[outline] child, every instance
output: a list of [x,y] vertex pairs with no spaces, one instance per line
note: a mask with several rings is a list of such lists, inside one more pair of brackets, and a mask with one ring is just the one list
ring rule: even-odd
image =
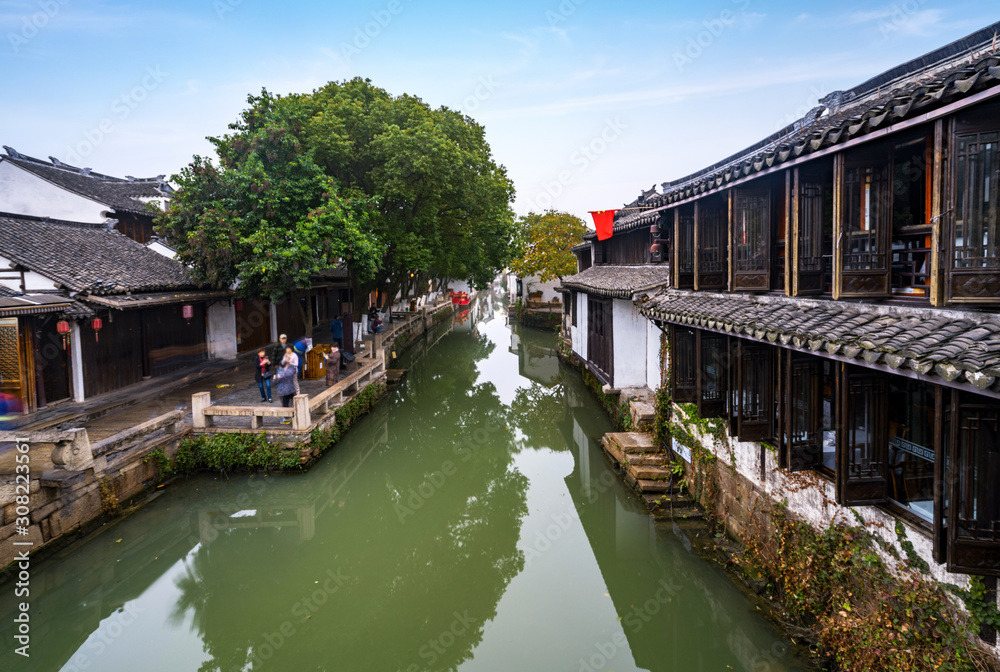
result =
[[258,361],[255,370],[255,379],[258,384],[259,390],[262,396],[262,402],[273,403],[272,394],[271,379],[273,375],[270,371],[271,361],[266,355],[266,351],[262,349],[258,351]]

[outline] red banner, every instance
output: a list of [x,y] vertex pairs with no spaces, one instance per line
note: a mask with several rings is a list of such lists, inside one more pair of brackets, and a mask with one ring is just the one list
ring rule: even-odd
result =
[[618,209],[613,210],[597,211],[590,211],[594,221],[598,240],[602,241],[612,237],[614,216]]

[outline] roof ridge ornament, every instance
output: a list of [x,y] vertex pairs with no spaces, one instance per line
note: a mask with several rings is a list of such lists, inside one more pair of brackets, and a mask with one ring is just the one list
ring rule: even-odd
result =
[[11,147],[3,144],[3,148],[11,158],[20,159],[25,158],[21,154]]

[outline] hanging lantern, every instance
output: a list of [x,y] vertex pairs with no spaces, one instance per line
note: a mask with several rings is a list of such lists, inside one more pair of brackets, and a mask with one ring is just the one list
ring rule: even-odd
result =
[[657,224],[652,224],[650,228],[650,232],[653,236],[657,236],[659,233],[659,225]]
[[650,250],[651,254],[655,256],[660,254],[661,250],[661,246],[659,242],[651,244]]
[[240,299],[236,299],[234,303],[235,309],[238,312],[242,312],[243,308],[243,301]]
[[189,325],[190,321],[193,317],[194,311],[193,305],[188,304],[183,306],[182,307],[182,315]]
[[103,326],[103,321],[99,318],[93,318],[91,325],[95,333],[95,342],[99,342],[99,332]]
[[67,347],[68,337],[70,330],[70,325],[68,321],[64,320],[57,321],[57,332],[62,336],[64,351]]

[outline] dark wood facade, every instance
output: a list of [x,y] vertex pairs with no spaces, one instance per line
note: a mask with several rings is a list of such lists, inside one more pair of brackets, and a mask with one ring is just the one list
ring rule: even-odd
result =
[[236,301],[236,313],[237,347],[238,352],[250,352],[267,346],[271,341],[271,306],[269,301],[257,299],[245,299]]

